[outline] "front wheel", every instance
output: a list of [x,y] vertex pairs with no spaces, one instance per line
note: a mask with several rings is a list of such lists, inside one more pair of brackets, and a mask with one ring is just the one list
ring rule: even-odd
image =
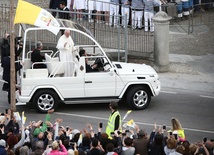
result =
[[127,94],[127,95],[126,99],[129,106],[134,109],[141,110],[146,108],[149,104],[151,100],[151,94],[150,92],[146,87],[142,86],[134,86],[136,87],[132,87]]
[[50,90],[39,90],[35,95],[33,99],[33,104],[37,111],[40,112],[44,113],[48,111],[48,110],[55,109],[58,107],[58,97],[56,93],[54,91]]

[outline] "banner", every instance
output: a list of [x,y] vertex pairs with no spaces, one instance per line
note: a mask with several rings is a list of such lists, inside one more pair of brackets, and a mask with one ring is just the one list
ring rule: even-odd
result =
[[50,31],[56,35],[59,31],[59,27],[60,25],[57,20],[53,17],[51,13],[50,13],[46,10],[32,4],[22,0],[19,0],[18,3],[15,16],[14,23],[14,24],[23,23],[33,25],[40,27],[45,28]]

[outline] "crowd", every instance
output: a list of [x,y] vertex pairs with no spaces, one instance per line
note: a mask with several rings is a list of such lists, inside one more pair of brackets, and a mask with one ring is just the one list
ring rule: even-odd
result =
[[124,129],[121,128],[121,117],[117,108],[117,103],[111,102],[109,105],[111,112],[107,126],[106,131],[102,131],[103,127],[101,123],[96,127],[93,127],[90,123],[86,123],[86,127],[78,130],[73,127],[67,126],[65,127],[61,125],[63,121],[62,119],[58,118],[53,122],[50,118],[54,111],[53,109],[48,111],[45,118],[45,122],[40,120],[36,122],[31,121],[28,125],[24,125],[22,120],[17,119],[13,113],[13,111],[9,109],[4,113],[1,114],[0,119],[0,155],[75,155],[146,155],[213,155],[213,149],[214,145],[213,141],[205,139],[202,141],[190,144],[186,138],[185,133],[178,119],[173,117],[171,120],[171,130],[167,131],[166,130],[165,126],[157,127],[155,122],[153,131],[148,135],[146,131],[135,124],[134,128]]
[[[153,32],[154,30],[154,25],[152,21],[152,17],[154,16],[154,6],[158,6],[164,3],[159,0],[105,0],[107,1],[101,0],[98,1],[94,0],[71,0],[57,1],[51,0],[49,6],[50,9],[55,9],[57,8],[62,11],[68,10],[73,11],[80,12],[77,16],[77,20],[83,20],[83,14],[80,14],[86,11],[87,10],[89,14],[88,18],[89,22],[93,22],[94,20],[98,23],[104,23],[107,25],[118,27],[119,25],[123,27],[127,25],[131,25],[133,29],[142,29],[143,27],[143,23],[144,21],[145,29],[143,30]],[[63,18],[61,14],[65,14],[65,12],[59,12],[59,17],[65,19],[69,19],[70,17]],[[97,14],[96,19],[91,16],[95,13]],[[51,13],[55,16],[56,16],[56,10]],[[64,3],[64,6],[60,5]],[[101,14],[105,14],[102,17]],[[123,18],[120,18],[120,14],[121,16]],[[73,16],[74,14],[70,15]]]

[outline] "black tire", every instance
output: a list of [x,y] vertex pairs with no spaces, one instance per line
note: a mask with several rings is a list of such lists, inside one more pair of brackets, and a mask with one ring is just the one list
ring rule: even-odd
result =
[[46,113],[47,111],[51,109],[55,109],[56,110],[58,106],[58,101],[59,99],[57,95],[54,91],[46,89],[47,90],[39,90],[35,95],[33,99],[33,104],[37,111],[42,113]]
[[126,98],[127,104],[132,108],[137,110],[141,110],[146,108],[150,103],[151,99],[151,94],[150,92],[146,87],[142,86],[135,86],[131,88],[128,92]]

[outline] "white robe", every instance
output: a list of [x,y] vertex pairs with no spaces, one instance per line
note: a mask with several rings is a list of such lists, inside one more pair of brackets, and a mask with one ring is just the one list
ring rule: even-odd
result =
[[[65,71],[64,76],[66,77],[73,76],[74,69],[73,54],[72,52],[74,51],[74,43],[70,35],[68,38],[64,35],[62,35],[59,39],[56,47],[60,52],[60,61],[62,62],[66,62],[64,63]],[[64,46],[67,41],[67,44],[64,48]]]

